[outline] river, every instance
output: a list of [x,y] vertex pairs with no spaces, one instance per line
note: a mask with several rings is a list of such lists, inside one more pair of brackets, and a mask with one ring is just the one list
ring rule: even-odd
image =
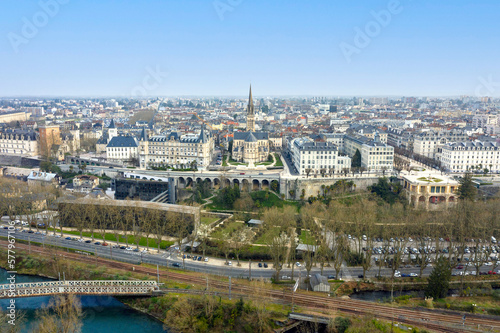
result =
[[[131,333],[159,333],[168,332],[163,329],[163,324],[144,314],[131,309],[112,297],[106,296],[81,296],[80,299],[84,313],[82,333],[106,333],[110,332]],[[33,328],[37,323],[36,310],[49,302],[50,297],[33,297],[29,298],[16,299],[16,311],[25,311],[27,321],[23,333],[34,332]],[[16,275],[16,283],[45,281],[50,280],[45,278],[36,276]],[[8,283],[7,278],[7,272],[0,268],[0,283]],[[8,299],[0,300],[0,306],[5,313],[9,302]]]

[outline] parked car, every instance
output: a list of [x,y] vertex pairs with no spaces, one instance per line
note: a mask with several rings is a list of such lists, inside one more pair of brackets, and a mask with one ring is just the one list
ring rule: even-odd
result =
[[268,264],[266,263],[262,264],[264,265],[264,268],[268,268]]
[[64,238],[67,240],[71,240],[73,238],[69,237]]
[[259,262],[258,265],[258,267],[261,267],[259,268],[263,267],[262,263]]
[[101,242],[96,242],[93,244],[97,245],[101,245]]
[[328,277],[327,277],[329,280],[337,278],[334,276],[336,275],[328,275]]
[[288,276],[285,275],[280,278],[283,280],[291,280],[291,278],[292,277]]
[[207,257],[203,260],[206,262],[210,261],[209,260],[209,258]]
[[176,262],[172,264],[172,267],[181,267],[181,264]]
[[104,246],[108,246],[108,243],[104,242],[100,245]]
[[93,241],[89,240],[86,240],[85,243],[91,243]]
[[301,267],[301,264],[298,262],[296,262],[296,266],[299,267]]
[[418,274],[416,273],[410,273],[410,275],[409,273],[410,277],[418,277]]

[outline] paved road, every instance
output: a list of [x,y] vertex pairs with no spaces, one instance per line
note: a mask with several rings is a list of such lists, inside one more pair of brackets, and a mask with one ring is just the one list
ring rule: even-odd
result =
[[[94,253],[101,257],[111,258],[116,260],[138,264],[142,262],[155,265],[170,266],[174,263],[178,263],[186,268],[187,270],[196,271],[217,275],[237,277],[249,277],[249,262],[242,262],[242,267],[213,265],[209,262],[197,261],[190,259],[185,259],[183,264],[183,259],[176,254],[179,252],[172,248],[168,251],[146,253],[134,252],[108,246],[97,245],[90,243],[79,242],[42,234],[31,233],[16,231],[14,235],[16,239],[22,239],[49,245],[54,245],[66,248]],[[270,264],[268,268],[259,268],[257,262],[251,262],[251,275],[253,278],[257,277],[270,278],[274,272]],[[346,279],[356,279],[362,272],[362,268],[358,267],[343,267],[340,277]],[[419,268],[413,266],[409,268],[401,268],[400,271],[404,274],[415,273],[419,274]],[[299,275],[306,276],[305,268],[294,268],[294,277]],[[373,277],[378,274],[378,268],[374,267],[367,274],[368,277]],[[384,267],[381,271],[381,276],[391,276],[391,270]],[[325,268],[322,275],[335,275],[335,271],[330,268]],[[285,268],[281,273],[282,276],[291,276],[291,269]],[[424,269],[424,275],[429,275],[433,267],[428,267]],[[0,236],[7,236],[8,231],[4,229],[0,229]],[[491,270],[491,267],[483,266],[480,271],[486,271]],[[320,273],[320,268],[313,268],[311,273]],[[468,271],[473,271],[474,267],[469,267]],[[236,265],[235,260],[232,264]]]

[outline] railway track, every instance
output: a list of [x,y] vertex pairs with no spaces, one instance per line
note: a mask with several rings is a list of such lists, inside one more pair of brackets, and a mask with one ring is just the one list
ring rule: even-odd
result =
[[[387,306],[375,303],[348,299],[332,298],[300,292],[296,292],[293,296],[293,303],[302,307],[328,312],[339,312],[361,316],[371,316],[381,319],[399,322],[420,327],[424,327],[435,332],[500,332],[500,320],[495,318],[488,318],[467,314],[466,326],[462,326],[462,314],[458,313],[441,314]],[[70,259],[93,264],[104,265],[112,268],[129,271],[134,267],[134,272],[155,276],[157,273],[156,269],[130,264],[92,256],[85,256],[75,253],[58,251],[59,255]],[[159,275],[164,278],[170,279],[180,282],[202,285],[206,285],[206,277],[189,275],[175,272],[171,270],[166,271],[160,270]],[[292,304],[292,295],[290,291],[271,289],[261,289],[258,296]],[[255,295],[256,291],[254,287],[236,283],[231,283],[231,290],[234,294]],[[228,290],[229,284],[224,281],[214,279],[210,280],[210,287],[215,289]],[[32,245],[30,251],[44,255],[54,254],[54,250],[50,251],[41,247]],[[18,243],[15,247],[28,250],[28,245]],[[0,245],[8,245],[6,241],[0,240]]]

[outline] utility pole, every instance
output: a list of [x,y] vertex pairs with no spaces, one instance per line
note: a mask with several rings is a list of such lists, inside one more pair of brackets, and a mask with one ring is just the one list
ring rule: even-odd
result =
[[29,254],[31,254],[31,243],[30,239],[31,239],[29,235],[28,239],[29,243]]
[[249,261],[249,280],[251,280],[251,258]]
[[229,276],[229,300],[231,300],[231,276]]
[[160,283],[159,278],[159,265],[157,265],[157,279],[158,285]]

